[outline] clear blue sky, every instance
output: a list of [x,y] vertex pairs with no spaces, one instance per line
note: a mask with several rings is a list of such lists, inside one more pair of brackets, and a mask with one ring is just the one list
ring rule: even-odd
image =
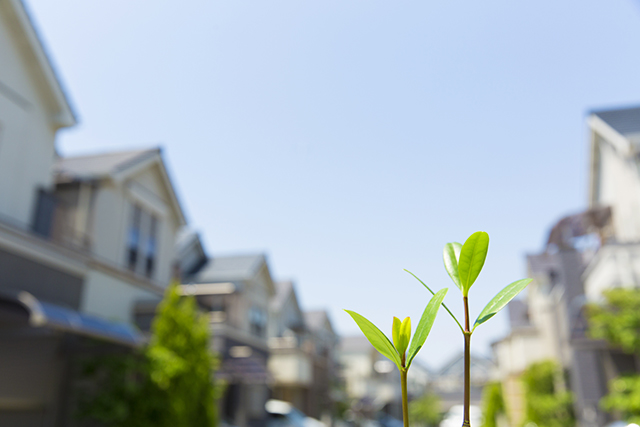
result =
[[[541,0],[533,2],[502,0],[403,1],[399,0],[142,1],[26,0],[79,116],[80,125],[59,135],[58,147],[63,155],[161,145],[192,226],[202,232],[210,254],[267,252],[275,279],[295,279],[304,308],[329,308],[336,328],[343,334],[357,333],[357,327],[341,308],[349,308],[368,316],[385,331],[389,331],[393,315],[419,317],[430,296],[402,268],[412,269],[435,288],[451,286],[448,304],[461,313],[461,299],[442,268],[441,249],[447,241],[462,240],[476,230],[486,230],[492,239],[486,267],[470,293],[473,315],[505,284],[525,276],[524,253],[541,250],[549,226],[561,216],[586,207],[588,155],[585,119],[588,109],[640,103],[640,0]],[[443,311],[420,359],[435,368],[461,349],[462,337]],[[506,318],[503,314],[473,334],[477,351],[488,353],[488,343],[506,333]]]

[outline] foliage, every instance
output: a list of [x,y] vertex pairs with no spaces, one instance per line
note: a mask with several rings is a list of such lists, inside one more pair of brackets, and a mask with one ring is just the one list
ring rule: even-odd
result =
[[217,423],[215,399],[216,390],[212,378],[214,358],[209,349],[210,334],[206,320],[197,310],[194,297],[182,298],[177,285],[170,285],[152,327],[152,337],[148,346],[139,353],[104,356],[92,359],[86,366],[85,374],[99,384],[99,390],[86,396],[80,411],[81,418],[95,420],[108,427],[134,426],[145,427],[215,427]]
[[484,421],[483,427],[497,427],[497,422],[498,416],[505,413],[505,407],[502,390],[502,385],[498,382],[493,382],[485,385],[482,396],[482,410]]
[[98,385],[98,391],[83,389],[81,393],[78,418],[82,420],[98,421],[103,425],[110,427],[122,427],[132,425],[143,427],[150,427],[158,425],[160,413],[158,409],[162,402],[158,400],[156,390],[148,379],[148,365],[143,353],[137,352],[133,353],[108,354],[90,358],[85,361],[83,368],[83,377],[90,380],[91,385]]
[[413,359],[424,344],[434,322],[439,308],[447,292],[447,289],[443,289],[437,292],[430,301],[425,309],[417,327],[416,332],[409,347],[409,357],[406,358],[406,348],[410,338],[411,332],[411,327],[410,318],[406,317],[404,322],[400,322],[398,318],[394,318],[392,334],[395,344],[390,341],[383,332],[368,320],[359,314],[349,310],[345,310],[354,320],[370,343],[383,355],[393,361],[401,372],[407,371],[410,366]]
[[208,321],[197,310],[195,298],[181,296],[178,286],[172,285],[168,290],[153,325],[153,335],[146,354],[150,364],[150,378],[157,387],[161,389],[168,402],[164,422],[168,426],[216,426],[215,390],[212,377],[215,360],[209,349],[210,335]]
[[438,425],[442,418],[440,397],[433,393],[428,393],[411,402],[409,406],[409,417],[412,423],[428,427],[434,427]]
[[610,393],[602,399],[601,404],[604,409],[608,411],[620,411],[624,419],[630,423],[640,423],[640,375],[626,375],[613,379],[609,384]]
[[[370,343],[383,355],[393,361],[399,369],[401,376],[402,407],[404,427],[408,427],[409,423],[407,377],[408,370],[413,360],[424,344],[431,329],[441,304],[448,290],[443,288],[433,296],[427,305],[419,322],[413,339],[409,345],[411,334],[411,324],[409,316],[402,322],[394,316],[392,331],[393,343],[370,321],[359,314],[349,310],[345,310],[354,320]],[[406,353],[409,344],[408,357]]]
[[[469,290],[477,279],[484,265],[488,253],[489,243],[489,235],[485,232],[476,232],[467,238],[464,244],[456,242],[447,243],[443,250],[443,260],[445,268],[449,276],[462,293],[464,310],[464,329],[460,322],[446,305],[442,303],[445,309],[457,324],[464,337],[464,348],[465,366],[470,366],[470,348],[471,336],[477,327],[489,320],[502,309],[530,283],[533,279],[522,279],[508,285],[497,294],[483,309],[471,328],[470,321],[468,299]],[[464,378],[464,416],[463,423],[468,426],[470,422],[469,416],[470,400],[470,372],[465,369]],[[435,294],[427,285],[414,274],[409,271],[404,270],[415,277],[431,294]]]
[[[612,345],[621,348],[625,353],[637,354],[640,350],[640,291],[636,289],[625,289],[620,288],[604,291],[605,302],[601,305],[591,304],[587,306],[587,313],[589,320],[589,334],[592,338],[605,340]],[[640,375],[634,374],[620,376],[609,382],[609,394],[602,399],[601,404],[606,411],[619,411],[628,422],[640,423]]]
[[640,292],[636,289],[623,289],[619,288],[604,291],[605,301],[603,305],[592,304],[586,307],[589,320],[589,333],[592,338],[603,339],[629,353],[635,353],[640,352]]
[[524,373],[522,378],[524,387],[526,404],[525,413],[526,419],[524,424],[531,422],[535,423],[538,427],[571,427],[575,425],[575,417],[573,411],[573,398],[571,392],[556,390],[556,379],[560,369],[554,361],[544,361],[530,365]]

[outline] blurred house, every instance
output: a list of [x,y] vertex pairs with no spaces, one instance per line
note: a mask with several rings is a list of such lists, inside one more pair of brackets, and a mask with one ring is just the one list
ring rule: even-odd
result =
[[89,352],[121,351],[142,344],[143,337],[134,326],[134,306],[138,300],[159,300],[171,277],[176,232],[185,222],[159,151],[153,150],[64,159],[56,156],[55,141],[57,130],[76,124],[74,115],[21,0],[0,1],[0,174],[0,343],[0,426],[70,426],[73,418],[73,388],[78,358]]
[[512,424],[517,425],[524,417],[524,404],[519,377],[530,363],[546,359],[556,360],[569,374],[570,382],[559,381],[559,387],[570,387],[574,394],[576,415],[580,426],[599,426],[607,423],[612,417],[601,410],[599,400],[608,393],[607,382],[622,373],[640,370],[636,358],[609,347],[604,342],[591,340],[587,335],[588,324],[583,311],[584,303],[600,300],[604,290],[616,287],[640,287],[640,161],[638,155],[640,145],[640,107],[592,112],[588,119],[590,148],[589,207],[583,212],[563,218],[551,228],[544,252],[527,257],[528,273],[535,280],[529,285],[525,301],[514,301],[509,304],[511,333],[493,346]]
[[[464,397],[464,354],[461,352],[445,363],[441,369],[431,376],[431,389],[440,398],[442,411],[446,412],[454,406],[462,404]],[[471,405],[480,405],[481,401],[483,387],[491,380],[495,366],[491,360],[483,357],[471,354],[471,389],[470,393],[471,401]]]
[[270,304],[269,345],[271,352],[268,365],[274,381],[272,398],[289,402],[304,413],[309,414],[312,397],[311,388],[314,380],[312,348],[313,344],[309,338],[304,315],[300,307],[294,285],[290,282],[277,282],[276,287],[276,293]]
[[294,284],[290,282],[278,282],[276,286],[276,294],[270,303],[269,342],[271,352],[269,363],[269,369],[274,381],[272,389],[272,398],[289,402],[308,416],[320,419],[330,419],[333,412],[332,388],[335,384],[336,376],[335,350],[338,340],[326,311],[303,312],[300,307]]
[[304,311],[305,324],[308,330],[311,344],[310,348],[313,364],[313,380],[310,391],[312,396],[307,415],[323,420],[327,423],[334,413],[335,390],[338,386],[338,371],[337,350],[339,342],[339,337],[333,328],[329,315],[325,310]]
[[[364,336],[341,337],[338,353],[341,371],[340,375],[345,387],[346,394],[351,402],[351,408],[366,417],[375,417],[378,412],[383,411],[398,419],[402,419],[400,379],[400,374],[394,363],[377,352]],[[432,374],[417,360],[413,360],[407,386],[410,399],[426,394]]]
[[[212,348],[221,358],[221,365],[216,375],[227,383],[224,394],[220,402],[220,414],[223,420],[233,425],[240,427],[261,425],[266,419],[265,404],[269,396],[269,386],[271,379],[267,369],[267,363],[270,353],[268,335],[269,303],[275,295],[275,286],[265,256],[260,254],[252,255],[217,257],[209,259],[204,266],[191,274],[187,273],[183,279],[183,293],[195,296],[200,305],[208,309],[213,337]],[[186,253],[191,253],[196,265],[199,246],[193,241],[187,245]]]

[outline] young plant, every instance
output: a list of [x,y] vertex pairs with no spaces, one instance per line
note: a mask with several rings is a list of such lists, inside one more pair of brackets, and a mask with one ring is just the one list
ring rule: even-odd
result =
[[[465,321],[464,329],[458,320],[444,303],[442,305],[455,321],[464,336],[464,406],[463,427],[470,427],[470,343],[471,337],[476,328],[487,321],[503,308],[533,280],[531,279],[524,279],[511,283],[498,293],[483,309],[471,327],[470,323],[468,297],[469,291],[479,275],[483,267],[487,255],[489,243],[489,235],[485,232],[476,232],[469,237],[463,245],[456,242],[446,244],[443,252],[443,256],[445,268],[450,277],[462,293]],[[423,284],[428,291],[435,295],[433,291],[421,280],[414,274],[409,271],[405,270]]]
[[394,316],[392,334],[393,344],[384,333],[368,320],[359,314],[349,310],[345,310],[355,321],[365,336],[376,350],[389,359],[399,368],[401,378],[402,403],[404,427],[409,426],[407,387],[407,374],[413,360],[424,344],[435,320],[439,308],[448,290],[444,288],[433,295],[423,313],[410,344],[411,334],[411,322],[408,316],[402,322]]

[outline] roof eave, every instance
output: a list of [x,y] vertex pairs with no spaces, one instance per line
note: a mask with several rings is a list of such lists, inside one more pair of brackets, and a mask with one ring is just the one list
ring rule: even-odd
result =
[[16,16],[19,27],[38,65],[43,78],[49,91],[50,98],[54,101],[55,107],[55,111],[50,118],[53,124],[57,129],[72,126],[77,123],[77,118],[64,91],[61,81],[57,75],[40,37],[39,36],[31,18],[22,0],[9,0],[8,4],[12,7],[13,11]]

